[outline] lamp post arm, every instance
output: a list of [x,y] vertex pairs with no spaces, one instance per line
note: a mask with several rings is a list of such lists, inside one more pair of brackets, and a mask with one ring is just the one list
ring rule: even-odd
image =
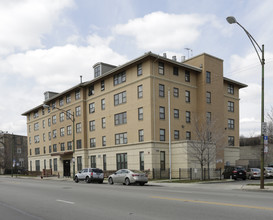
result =
[[259,59],[262,65],[263,63],[264,65],[265,61],[263,57],[262,59],[257,49],[257,46],[261,53],[265,53],[264,52],[263,50],[252,36],[239,22],[236,22],[245,32],[250,40],[257,54]]

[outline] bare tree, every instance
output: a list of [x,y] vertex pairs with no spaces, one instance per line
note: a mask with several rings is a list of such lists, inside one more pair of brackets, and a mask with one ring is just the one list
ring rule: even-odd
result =
[[[195,140],[190,141],[189,143],[188,152],[190,156],[198,161],[200,165],[201,171],[201,179],[204,180],[204,168],[207,164],[208,172],[212,163],[215,163],[217,151],[217,147],[219,148],[218,149],[222,146],[224,134],[223,128],[219,128],[217,123],[214,121],[208,120],[207,118],[205,119],[196,119],[194,123],[194,134]],[[210,174],[208,173],[208,178],[210,178]]]

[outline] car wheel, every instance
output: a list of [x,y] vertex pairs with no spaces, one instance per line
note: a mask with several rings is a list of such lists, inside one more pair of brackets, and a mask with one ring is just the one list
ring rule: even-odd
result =
[[100,184],[104,183],[103,182],[103,180],[99,181]]
[[74,179],[74,180],[77,184],[79,181],[78,177],[76,176]]
[[111,185],[115,184],[114,183],[112,178],[111,177],[108,179],[108,183]]
[[90,183],[90,178],[87,176],[85,180],[86,183]]
[[145,183],[140,182],[139,184],[140,186],[144,186]]
[[130,185],[130,181],[129,178],[126,178],[125,181],[125,183],[127,186]]

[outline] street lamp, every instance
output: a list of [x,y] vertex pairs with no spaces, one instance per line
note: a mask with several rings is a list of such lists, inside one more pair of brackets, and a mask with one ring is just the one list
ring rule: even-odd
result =
[[[58,110],[63,112],[73,123],[73,141],[72,139],[73,143],[73,154],[72,158],[73,166],[73,179],[75,176],[75,160],[74,156],[75,152],[75,122],[74,111],[72,114],[69,112],[67,112],[63,109],[56,107],[54,107]],[[45,104],[44,103],[43,108],[50,108],[50,106]],[[72,119],[71,117],[72,115]]]
[[[239,25],[245,32],[250,40],[257,54],[262,67],[262,78],[261,97],[261,146],[261,170],[260,185],[260,189],[264,189],[264,137],[266,134],[266,124],[264,121],[264,66],[265,62],[264,55],[264,45],[262,45],[262,49],[255,40],[247,30],[239,23],[237,21],[234,16],[230,16],[226,18],[226,19],[229,24],[233,24],[235,23]],[[259,51],[261,52],[261,56],[260,57]]]

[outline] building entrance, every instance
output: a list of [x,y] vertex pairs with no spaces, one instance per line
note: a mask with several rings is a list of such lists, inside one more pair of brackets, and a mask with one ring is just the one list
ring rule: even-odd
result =
[[70,160],[63,160],[63,164],[64,176],[69,177],[70,177],[71,173],[70,175]]

